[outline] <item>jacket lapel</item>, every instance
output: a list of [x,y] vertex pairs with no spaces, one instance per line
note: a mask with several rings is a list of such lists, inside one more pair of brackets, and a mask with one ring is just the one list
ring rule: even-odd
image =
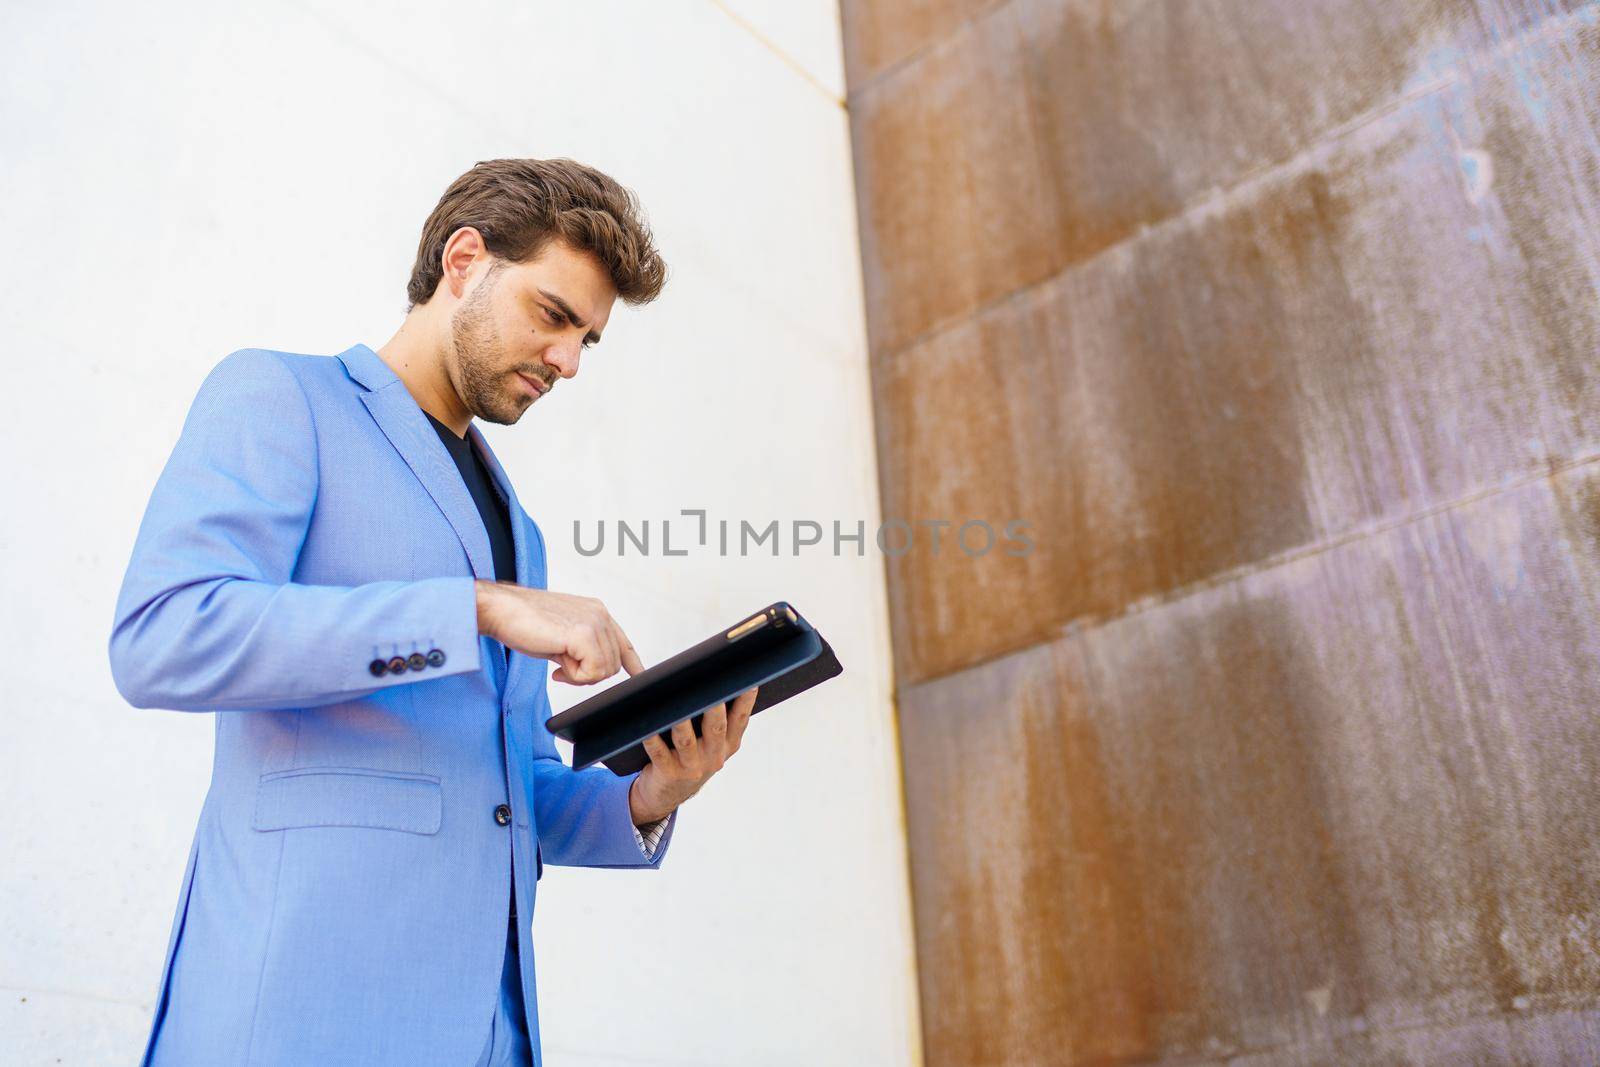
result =
[[[360,397],[384,434],[397,450],[452,526],[465,550],[476,579],[494,581],[493,562],[486,531],[456,466],[423,412],[399,378],[372,349],[359,344],[338,355],[352,378],[366,388]],[[521,575],[523,549],[519,542],[517,547],[519,580]]]

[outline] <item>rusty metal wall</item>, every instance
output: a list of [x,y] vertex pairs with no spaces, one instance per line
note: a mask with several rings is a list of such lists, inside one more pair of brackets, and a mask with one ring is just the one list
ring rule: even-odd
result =
[[1030,555],[917,550],[888,559],[927,1063],[944,1065],[1600,1063],[1600,408],[1600,3],[1551,0],[844,0],[843,17],[885,516],[1031,522]]

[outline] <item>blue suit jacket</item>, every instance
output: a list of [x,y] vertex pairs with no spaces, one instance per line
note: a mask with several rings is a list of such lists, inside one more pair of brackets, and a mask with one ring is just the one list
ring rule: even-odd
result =
[[[542,722],[549,717],[545,662],[505,651],[477,632],[474,579],[494,577],[488,536],[454,463],[404,384],[371,349],[359,344],[335,358],[246,349],[225,357],[204,380],[149,503],[118,600],[108,652],[117,688],[135,707],[217,712],[213,778],[200,815],[169,943],[146,1062],[183,1064],[471,1064],[483,1049],[498,995],[511,895],[517,904],[523,987],[534,1050],[538,1050],[537,993],[529,927],[541,863],[608,868],[660,866],[675,827],[674,814],[651,862],[633,832],[627,797],[632,780],[598,766],[578,773],[562,762]],[[546,587],[543,538],[475,426],[470,430],[510,507],[519,584]],[[420,667],[374,675],[374,662],[398,656]],[[510,826],[496,820],[499,805],[511,808]]]

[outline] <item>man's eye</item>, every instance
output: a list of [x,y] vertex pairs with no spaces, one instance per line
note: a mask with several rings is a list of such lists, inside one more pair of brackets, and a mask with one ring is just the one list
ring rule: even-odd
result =
[[565,317],[549,308],[541,305],[541,309],[544,313],[547,320],[553,325],[559,326],[565,324]]

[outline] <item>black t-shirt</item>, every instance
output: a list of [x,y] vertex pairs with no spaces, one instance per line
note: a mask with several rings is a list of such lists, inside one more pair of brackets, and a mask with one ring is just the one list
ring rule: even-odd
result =
[[491,547],[496,580],[515,582],[516,578],[515,551],[507,506],[500,496],[491,473],[473,445],[470,436],[458,438],[452,430],[424,411],[458,468],[486,529]]
[[[500,496],[492,475],[469,437],[457,437],[452,430],[424,411],[456,465],[476,506],[490,541],[496,579],[503,581],[516,581],[515,552],[507,505]],[[513,882],[509,915],[512,929],[516,921],[515,895]],[[535,878],[542,876],[542,855],[539,855]],[[509,941],[514,952],[516,941],[513,935]]]

